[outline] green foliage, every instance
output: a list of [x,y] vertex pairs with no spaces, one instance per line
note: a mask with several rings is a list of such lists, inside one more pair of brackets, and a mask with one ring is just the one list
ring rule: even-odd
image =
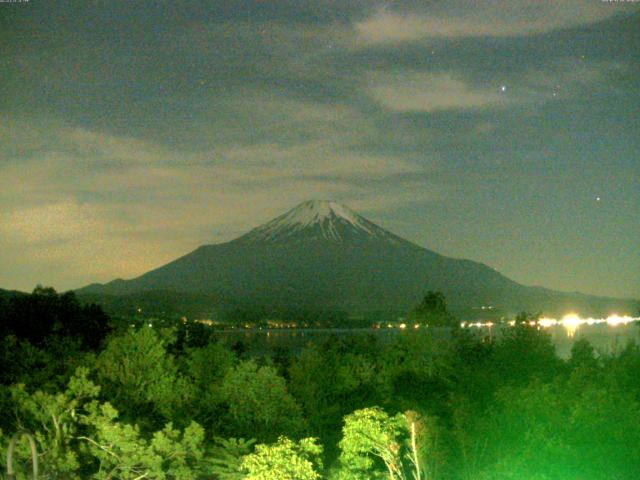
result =
[[526,387],[506,388],[498,392],[498,402],[491,411],[491,420],[482,433],[488,439],[487,465],[481,472],[481,478],[501,479],[522,478],[542,478],[551,480],[633,478],[633,472],[640,471],[640,432],[637,427],[640,423],[640,405],[623,392],[592,385],[581,388],[579,392],[569,384],[558,381],[551,384],[532,384]]
[[368,338],[355,341],[348,341],[333,338],[321,347],[311,345],[304,349],[297,358],[294,358],[289,369],[289,380],[291,391],[302,406],[312,432],[321,438],[326,447],[327,454],[331,457],[338,454],[336,446],[340,437],[340,431],[343,417],[354,410],[372,405],[385,403],[390,397],[388,380],[382,373],[382,357],[374,354],[381,348]]
[[184,360],[184,368],[185,374],[192,378],[194,384],[198,390],[219,384],[226,374],[236,364],[236,356],[227,348],[219,343],[211,343],[203,347],[188,349],[186,357]]
[[281,434],[286,432],[293,436],[302,432],[304,425],[301,408],[288,391],[285,379],[278,374],[274,367],[266,366],[259,366],[252,360],[240,362],[236,367],[228,371],[220,385],[219,396],[219,401],[223,404],[225,411],[221,428],[228,432],[248,436],[253,436],[262,440],[272,440]]
[[94,353],[101,345],[110,328],[109,319],[100,308],[94,305],[80,305],[72,291],[59,295],[51,288],[37,287],[32,294],[15,294],[0,302],[0,384],[24,383],[28,388],[45,388],[53,390],[63,388],[77,367],[91,365]]
[[220,386],[225,376],[235,364],[237,360],[232,351],[218,343],[212,343],[200,348],[189,348],[183,357],[179,359],[180,371],[194,394],[189,395],[187,406],[189,415],[208,429],[217,429],[217,419],[225,412],[220,407]]
[[390,406],[397,410],[408,410],[423,406],[432,414],[442,414],[447,407],[449,394],[452,388],[451,378],[454,372],[447,356],[448,351],[435,343],[427,330],[423,329],[416,331],[412,331],[396,336],[393,341],[382,350],[379,359],[380,368],[377,374],[382,377],[381,388],[388,388],[385,392],[386,397],[391,399]]
[[[99,403],[97,397],[101,389],[87,378],[87,369],[78,369],[63,393],[51,394],[40,391],[29,394],[22,385],[11,386],[11,400],[15,408],[16,420],[15,429],[33,432],[36,439],[40,460],[42,478],[55,478],[76,479],[93,478],[102,480],[113,479],[155,478],[160,479],[195,479],[199,474],[204,453],[204,431],[199,425],[192,423],[180,433],[170,423],[145,439],[137,426],[121,423],[116,410],[108,403]],[[22,463],[27,459],[28,452],[23,448],[18,451],[18,461]]]
[[255,439],[246,440],[242,438],[238,439],[234,438],[225,439],[220,437],[214,437],[214,446],[210,449],[209,468],[210,473],[214,474],[219,480],[241,480],[245,477],[242,469],[243,457],[251,453],[251,448],[255,442]]
[[192,423],[181,432],[175,429],[170,422],[162,430],[154,433],[150,439],[145,439],[137,427],[117,422],[117,411],[107,403],[100,405],[94,402],[89,409],[89,415],[84,419],[84,423],[91,427],[92,436],[80,437],[85,441],[84,450],[99,461],[99,467],[93,478],[98,480],[117,479],[125,480],[142,478],[192,480],[197,479],[204,465],[204,431],[197,423]]
[[604,365],[603,368],[607,373],[604,379],[608,388],[615,388],[627,392],[633,396],[635,400],[640,402],[640,375],[637,374],[640,372],[640,344],[631,340],[619,354],[605,357],[603,361]]
[[[257,345],[249,346],[242,359],[226,345],[193,338],[177,346],[174,331],[150,328],[126,329],[111,337],[98,356],[67,335],[50,335],[37,345],[13,334],[5,336],[0,343],[3,381],[11,385],[0,385],[0,447],[1,468],[9,434],[23,429],[35,433],[43,478],[84,479],[312,479],[353,480],[504,480],[511,479],[570,480],[634,479],[640,466],[640,347],[633,342],[611,355],[597,354],[586,340],[575,341],[568,361],[558,359],[549,334],[528,325],[528,313],[517,325],[490,339],[461,329],[444,341],[433,337],[430,328],[377,336],[353,334],[330,338],[318,345],[308,344],[299,351],[273,342],[265,351],[278,352],[278,371],[268,359],[253,358]],[[19,444],[17,458],[24,480],[28,455],[26,444]],[[37,296],[54,298],[52,291],[38,291]]]
[[524,385],[536,378],[545,381],[549,381],[561,371],[562,363],[556,355],[555,348],[551,337],[547,332],[525,323],[517,323],[514,327],[505,329],[501,337],[495,346],[492,356],[492,366],[499,377],[501,383]]
[[596,358],[595,350],[588,340],[581,338],[574,342],[571,349],[571,355],[568,364],[572,369],[581,368],[596,369],[598,366],[598,362]]
[[[26,431],[34,433],[41,459],[43,475],[63,475],[69,478],[78,478],[81,458],[77,446],[77,437],[82,430],[79,420],[88,402],[97,396],[99,388],[87,379],[88,370],[80,368],[69,382],[66,390],[62,393],[52,394],[39,391],[30,394],[22,384],[16,384],[10,388],[11,401],[16,417],[14,431]],[[28,455],[27,450],[19,451],[18,458],[25,459]]]
[[181,421],[180,410],[184,404],[193,393],[189,383],[179,372],[173,357],[167,353],[167,342],[153,328],[143,327],[138,330],[132,328],[122,335],[111,339],[97,360],[97,377],[107,396],[122,412],[126,419],[143,423],[150,428],[157,426],[159,422],[171,419]]
[[405,416],[401,414],[392,417],[378,407],[360,409],[348,415],[344,419],[343,435],[340,445],[341,452],[339,461],[342,469],[348,471],[356,478],[369,475],[373,478],[381,475],[379,470],[384,466],[389,480],[404,479],[403,446],[408,435],[407,420]]
[[321,478],[319,471],[322,467],[321,457],[322,453],[322,448],[314,438],[305,438],[296,443],[287,437],[281,436],[276,443],[270,445],[262,444],[257,445],[254,453],[245,456],[242,462],[241,469],[246,475],[244,480],[316,480]]
[[516,325],[529,325],[533,321],[537,321],[540,316],[539,312],[536,315],[526,311],[521,311],[515,316],[514,321]]

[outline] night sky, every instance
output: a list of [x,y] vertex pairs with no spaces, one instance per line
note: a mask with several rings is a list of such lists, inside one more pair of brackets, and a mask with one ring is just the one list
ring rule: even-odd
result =
[[471,1],[403,2],[332,0],[165,2],[109,1],[60,2],[33,0],[21,3],[0,3],[0,288],[31,290],[38,282],[62,290],[141,274],[205,244],[227,241],[308,199],[335,199],[397,234],[444,255],[481,261],[520,283],[604,295],[640,298],[640,3],[593,0],[475,2]]

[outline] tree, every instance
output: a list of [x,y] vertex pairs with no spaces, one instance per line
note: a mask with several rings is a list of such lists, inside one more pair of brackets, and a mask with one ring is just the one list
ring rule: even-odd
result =
[[12,334],[22,340],[27,340],[34,345],[40,347],[51,337],[72,337],[79,341],[81,348],[88,350],[97,350],[110,330],[109,318],[98,305],[81,305],[73,292],[58,294],[53,288],[37,286],[31,295],[15,295],[0,304],[0,331],[3,335]]
[[223,412],[220,429],[233,435],[252,436],[264,441],[274,440],[281,434],[286,432],[291,435],[299,434],[304,429],[304,422],[300,407],[288,391],[284,378],[278,375],[276,369],[270,366],[258,366],[253,360],[241,361],[235,368],[228,371],[220,385],[217,401],[222,402]]
[[[162,338],[154,329],[145,326],[137,330],[132,328],[122,335],[111,339],[105,349],[97,358],[97,376],[105,394],[116,406],[128,420],[141,423],[146,428],[156,428],[169,419],[178,420],[180,410],[192,395],[192,388],[188,381],[179,373],[173,357],[167,353],[166,345],[171,339]],[[151,424],[145,425],[145,421]]]
[[[65,391],[54,394],[44,392],[40,390],[30,394],[22,383],[10,386],[11,404],[16,421],[12,426],[12,431],[27,431],[34,434],[36,441],[43,478],[58,478],[81,479],[81,455],[78,438],[83,434],[83,428],[79,420],[87,405],[97,397],[100,388],[87,379],[88,369],[80,368],[70,380]],[[18,459],[28,452],[18,451]],[[4,441],[0,449],[7,447]],[[6,457],[2,453],[2,461]]]
[[166,424],[163,429],[152,434],[150,438],[145,438],[136,425],[125,424],[117,422],[118,412],[108,403],[100,405],[95,402],[88,407],[89,414],[82,421],[90,427],[89,435],[79,438],[85,441],[85,450],[99,461],[99,466],[93,477],[97,480],[134,480],[144,478],[186,480],[194,480],[199,478],[205,466],[204,457],[204,430],[194,421],[182,431],[175,429],[171,423]]
[[571,350],[571,355],[567,364],[573,369],[580,368],[591,370],[598,368],[598,361],[596,357],[595,350],[589,341],[585,338],[580,338],[573,343]]
[[385,383],[388,378],[381,374],[380,367],[381,362],[376,359],[376,347],[368,341],[363,345],[336,339],[324,348],[308,345],[294,360],[289,370],[290,390],[302,406],[312,432],[320,437],[326,446],[327,457],[331,458],[339,453],[334,449],[340,438],[340,431],[343,418],[346,414],[363,407],[384,402],[389,396]]
[[448,312],[445,297],[443,293],[436,291],[428,291],[419,304],[415,308],[412,315],[417,321],[423,322],[431,326],[441,326],[454,327],[458,325],[454,317]]
[[524,385],[528,383],[534,378],[538,378],[544,381],[550,381],[561,369],[563,365],[556,355],[555,346],[549,333],[529,324],[524,320],[510,328],[505,328],[502,335],[495,345],[492,357],[492,367],[498,375],[496,379],[503,385],[515,384]]
[[204,347],[198,348],[188,348],[185,355],[180,359],[180,370],[192,386],[193,391],[198,393],[191,396],[189,404],[189,413],[206,428],[213,428],[217,419],[221,413],[220,409],[219,394],[221,384],[227,373],[236,364],[236,358],[233,352],[222,344],[213,342]]
[[526,311],[521,311],[514,317],[515,325],[530,326],[530,322],[536,322],[540,317],[540,313],[533,314]]
[[211,448],[209,462],[210,466],[209,470],[218,480],[243,480],[245,475],[242,470],[243,457],[251,453],[251,449],[256,439],[246,440],[242,438],[238,439],[234,438],[225,439],[220,437],[214,437],[215,445]]
[[[33,433],[36,439],[40,460],[41,478],[61,478],[72,480],[91,478],[98,480],[129,480],[145,478],[185,480],[195,480],[201,472],[204,449],[204,431],[197,423],[191,423],[182,431],[175,429],[171,423],[166,424],[163,429],[144,436],[137,426],[119,422],[119,413],[108,402],[102,403],[97,400],[100,388],[88,379],[88,369],[80,368],[70,380],[66,389],[62,393],[51,394],[39,390],[30,395],[22,385],[15,385],[10,388],[15,420],[12,430],[25,430]],[[1,462],[6,458],[2,449],[7,445],[3,442],[0,446]],[[18,458],[24,458],[25,451],[19,449]]]
[[478,438],[483,439],[487,449],[483,468],[470,478],[505,480],[528,478],[551,480],[578,480],[583,479],[598,480],[635,478],[640,467],[640,404],[627,393],[613,387],[604,388],[596,383],[590,385],[579,382],[578,388],[559,378],[554,382],[545,384],[535,381],[525,387],[506,387],[499,391],[488,415],[489,420],[478,433]]
[[323,448],[317,444],[315,438],[304,438],[297,443],[282,435],[275,444],[268,445],[264,444],[257,445],[254,453],[245,456],[242,462],[241,469],[246,475],[243,480],[316,480],[321,478],[319,471],[322,467],[321,457]]
[[[407,471],[411,472],[412,479],[417,480],[422,479],[422,469],[419,455],[418,436],[420,430],[415,413],[399,414],[392,417],[379,407],[374,407],[358,410],[346,416],[343,429],[343,435],[340,445],[341,452],[339,460],[341,472],[335,474],[337,478],[387,478],[391,480],[405,480]],[[383,466],[386,470],[386,475],[381,473],[377,466]]]

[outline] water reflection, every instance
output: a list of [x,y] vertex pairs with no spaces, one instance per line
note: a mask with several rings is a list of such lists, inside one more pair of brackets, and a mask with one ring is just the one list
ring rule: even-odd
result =
[[[586,318],[582,318],[578,315],[574,313],[570,313],[559,319],[544,317],[540,318],[536,321],[529,321],[530,326],[536,326],[547,329],[551,327],[562,326],[569,338],[573,338],[580,327],[584,325],[596,325],[605,324],[609,326],[614,327],[621,325],[626,325],[640,320],[640,317],[622,316],[617,314],[613,314],[604,319]],[[493,322],[462,322],[460,327],[475,328],[492,328]],[[515,321],[511,321],[507,323],[511,326],[515,326]]]

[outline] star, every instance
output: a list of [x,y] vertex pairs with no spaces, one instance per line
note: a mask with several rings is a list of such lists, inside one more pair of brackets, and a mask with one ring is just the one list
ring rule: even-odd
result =
[[600,196],[596,196],[596,201],[599,202],[601,201],[601,197]]
[[506,85],[502,85],[501,87],[501,91],[504,92],[506,91]]

